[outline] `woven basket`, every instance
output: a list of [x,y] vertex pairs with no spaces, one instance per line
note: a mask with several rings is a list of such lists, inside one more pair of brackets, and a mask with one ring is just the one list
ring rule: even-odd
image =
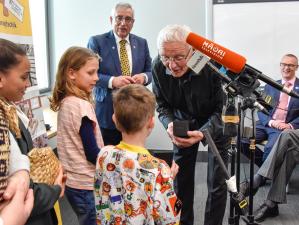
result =
[[30,176],[33,181],[37,183],[45,183],[50,185],[54,184],[55,179],[56,179],[59,172],[59,166],[60,164],[58,159],[51,148],[49,147],[46,147],[42,148],[35,148],[31,150],[28,154],[28,156],[30,160]]

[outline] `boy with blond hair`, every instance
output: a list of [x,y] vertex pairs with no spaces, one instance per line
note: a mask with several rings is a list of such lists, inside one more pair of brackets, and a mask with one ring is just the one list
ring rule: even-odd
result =
[[117,146],[105,146],[100,152],[97,158],[95,180],[95,187],[94,191],[97,216],[97,224],[132,224],[136,225],[149,224],[149,225],[160,224],[168,225],[173,224],[179,224],[181,203],[177,198],[173,186],[173,178],[172,173],[176,173],[177,167],[174,163],[171,169],[164,161],[151,155],[145,147],[145,143],[154,126],[155,97],[151,92],[142,85],[133,84],[124,87],[115,92],[113,96],[113,105],[114,109],[113,120],[117,128],[122,134],[122,140]]

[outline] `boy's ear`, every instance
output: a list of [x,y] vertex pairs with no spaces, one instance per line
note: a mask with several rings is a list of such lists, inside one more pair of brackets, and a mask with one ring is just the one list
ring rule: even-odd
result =
[[114,113],[113,112],[112,119],[114,123],[115,124],[116,124],[116,120],[117,121]]
[[69,68],[67,72],[67,76],[72,80],[75,80],[76,76],[75,75],[75,71],[71,68]]
[[149,129],[153,129],[155,125],[155,118],[153,115],[151,118],[150,116],[148,123],[148,127]]
[[119,129],[118,124],[117,118],[116,117],[114,113],[113,112],[112,119],[117,129]]
[[114,113],[113,112],[112,119],[114,123],[116,128],[120,131],[121,131],[121,130],[118,123],[117,119]]

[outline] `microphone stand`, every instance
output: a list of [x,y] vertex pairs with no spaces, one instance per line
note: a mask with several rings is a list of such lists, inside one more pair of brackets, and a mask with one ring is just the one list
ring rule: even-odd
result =
[[[259,108],[259,110],[264,110],[259,105],[255,98],[251,96],[252,93],[258,96],[255,90],[259,85],[255,79],[251,81],[249,86],[248,84],[243,85],[244,81],[237,81],[238,79],[233,81],[224,73],[213,64],[211,62],[207,62],[207,65],[217,73],[223,81],[227,84],[226,89],[228,93],[234,96],[243,96],[242,100],[243,104],[238,103],[238,110],[240,119],[240,123],[237,136],[237,149],[240,149],[237,152],[236,183],[237,189],[238,197],[234,196],[234,193],[231,194],[230,205],[230,210],[229,225],[239,225],[239,219],[241,214],[244,214],[245,207],[242,203],[246,202],[249,206],[249,211],[247,217],[242,216],[242,218],[246,224],[251,225],[260,225],[254,221],[253,210],[253,179],[254,173],[255,149],[255,122],[254,118],[255,114],[255,107]],[[240,186],[240,161],[241,139],[243,135],[244,123],[244,112],[247,108],[251,108],[252,119],[253,133],[250,139],[250,176],[249,199],[249,204],[241,197],[239,192]],[[209,131],[203,132],[211,149],[216,156],[218,151],[213,151],[216,147],[211,138],[209,138]],[[235,174],[235,154],[234,145],[232,145],[232,149],[231,175]],[[227,171],[226,178],[230,177],[229,176]],[[237,205],[240,210],[236,210]],[[266,115],[268,113],[266,109],[265,111]],[[241,204],[232,204],[237,202]],[[223,168],[224,170],[227,168]]]
[[[223,134],[229,138],[230,138],[230,147],[229,151],[230,161],[231,166],[230,167],[230,175],[232,178],[235,174],[236,168],[235,169],[236,161],[236,139],[238,135],[239,127],[239,118],[240,118],[238,109],[236,107],[235,101],[236,97],[227,92],[226,96],[227,96],[226,104],[225,108],[223,112],[222,121],[223,119],[224,125]],[[231,192],[230,191],[229,215],[228,220],[228,224],[231,225],[238,225],[239,223],[239,217],[238,210],[235,210],[235,201],[233,197],[233,193]],[[237,117],[238,119],[235,118]]]
[[[238,225],[239,223],[239,216],[237,210],[235,212],[235,206],[234,201],[232,197],[232,193],[230,193],[230,214],[228,220],[228,224],[231,225]],[[236,155],[236,137],[230,137],[231,139],[231,149],[229,153],[230,153],[231,159],[231,165],[230,172],[231,176],[234,176],[235,174]],[[238,182],[237,183],[238,185]],[[238,191],[238,188],[237,189]]]
[[[243,126],[241,112],[241,101],[238,101],[238,107],[237,107],[239,118],[241,118],[240,121],[238,128],[237,139],[237,145],[236,163],[236,180],[237,190],[239,193],[240,189],[240,166],[241,162],[240,161],[241,153],[240,149],[241,151],[241,123],[243,128]],[[235,217],[235,225],[239,225],[240,216],[237,210]],[[239,148],[239,152],[238,150]]]
[[244,99],[243,104],[241,108],[242,109],[241,118],[241,131],[243,131],[244,125],[244,117],[245,111],[248,107],[251,111],[252,123],[252,134],[249,140],[250,142],[249,151],[250,149],[250,172],[249,193],[249,209],[247,217],[242,217],[243,221],[248,225],[258,225],[260,224],[255,221],[254,222],[253,207],[253,188],[254,168],[255,157],[256,143],[256,133],[255,128],[256,130],[255,113],[255,109],[254,102],[255,100],[250,97]]
[[[224,173],[224,177],[226,180],[227,185],[229,190],[231,194],[231,204],[234,205],[234,209],[232,211],[237,210],[235,211],[239,210],[239,214],[245,215],[247,213],[247,209],[248,205],[247,201],[243,194],[236,191],[236,188],[232,187],[235,185],[235,181],[233,178],[235,177],[230,177],[229,173],[224,163],[216,146],[211,136],[211,135],[207,129],[203,129],[202,132],[209,147],[209,148],[218,161],[220,167],[223,171]],[[235,224],[233,223],[234,218],[231,219],[231,223],[231,224]]]
[[[237,132],[237,136],[231,137],[231,149],[230,153],[231,157],[231,166],[230,170],[231,176],[237,175],[236,176],[236,182],[237,190],[239,193],[240,187],[240,163],[241,151],[238,151],[238,149],[241,149],[241,135],[244,125],[242,118],[241,102],[239,97],[234,97],[238,99],[237,106],[238,117],[241,118],[239,124]],[[240,215],[239,211],[235,209],[234,199],[232,197],[232,192],[230,195],[230,212],[228,220],[228,224],[231,225],[239,225]],[[230,95],[228,92],[228,96]]]

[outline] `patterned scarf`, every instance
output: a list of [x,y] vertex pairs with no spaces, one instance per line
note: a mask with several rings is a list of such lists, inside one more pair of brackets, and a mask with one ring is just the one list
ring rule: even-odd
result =
[[21,134],[19,126],[19,120],[18,118],[16,106],[9,103],[5,100],[2,98],[0,98],[0,107],[3,112],[5,118],[8,122],[9,130],[16,134],[16,137],[19,138],[21,137]]
[[[1,99],[0,100],[0,202],[1,200],[2,202],[3,198],[2,196],[7,186],[8,173],[9,167],[9,160],[10,146],[9,131],[9,127],[11,126],[8,118],[11,117],[12,113],[11,110],[8,110],[9,107],[8,107],[6,102]],[[16,126],[13,127],[16,128]]]

